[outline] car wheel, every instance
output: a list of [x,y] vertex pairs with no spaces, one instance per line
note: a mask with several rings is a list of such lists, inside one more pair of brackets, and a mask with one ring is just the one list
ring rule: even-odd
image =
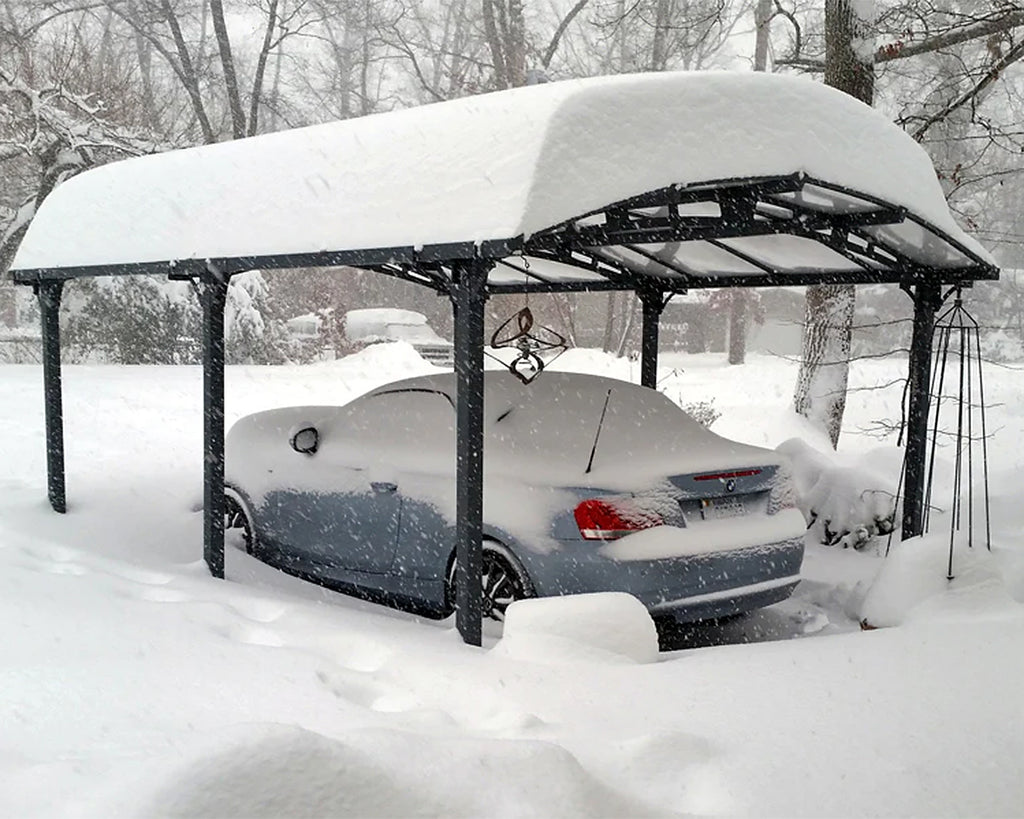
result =
[[226,537],[234,536],[241,536],[247,554],[253,555],[255,550],[252,523],[241,501],[231,493],[225,493],[224,528]]
[[[481,591],[481,612],[484,619],[504,621],[506,608],[517,600],[529,598],[536,596],[532,585],[524,569],[511,551],[500,542],[487,540],[483,543],[482,556]],[[456,591],[455,583],[456,573],[456,562],[454,556],[450,563],[446,592],[448,613],[455,611]]]

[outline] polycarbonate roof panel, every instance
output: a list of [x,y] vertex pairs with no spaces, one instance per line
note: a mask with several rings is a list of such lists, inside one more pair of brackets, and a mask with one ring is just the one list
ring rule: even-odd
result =
[[557,282],[602,282],[605,278],[598,273],[570,265],[545,259],[523,256],[514,256],[499,260],[488,276],[488,283],[497,285],[522,284]]
[[963,266],[971,262],[971,258],[956,248],[943,238],[909,218],[902,223],[863,228],[865,233],[882,242],[887,246],[922,265],[937,268],[951,268]]
[[753,274],[760,273],[762,269],[723,248],[706,241],[689,241],[674,244],[674,248],[667,245],[647,245],[653,252],[656,247],[662,252],[669,252],[678,264],[698,274],[707,275],[720,274],[724,275]]
[[875,203],[845,192],[827,189],[812,184],[808,184],[798,191],[780,194],[775,198],[814,210],[837,213],[860,213],[879,210],[880,206]]
[[783,271],[802,272],[815,270],[832,271],[850,271],[860,269],[860,265],[842,256],[820,242],[798,236],[775,234],[722,240],[722,244],[738,251],[775,270]]
[[[674,263],[674,254],[662,250],[659,254],[657,259],[652,259],[632,248],[615,245],[594,249],[595,253],[601,258],[612,260],[622,265],[632,272],[660,279],[680,279],[680,272],[671,270],[668,265]],[[642,246],[643,251],[650,246]]]

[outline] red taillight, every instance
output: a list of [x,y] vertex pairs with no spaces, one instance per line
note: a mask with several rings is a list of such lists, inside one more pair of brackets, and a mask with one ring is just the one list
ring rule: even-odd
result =
[[614,540],[637,531],[654,527],[663,524],[661,516],[654,512],[637,508],[628,502],[594,498],[582,501],[573,512],[582,538],[588,540]]

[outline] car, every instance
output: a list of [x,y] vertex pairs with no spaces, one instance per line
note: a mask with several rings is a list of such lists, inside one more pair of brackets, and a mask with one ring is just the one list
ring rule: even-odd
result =
[[394,308],[367,308],[348,311],[344,317],[344,331],[346,340],[353,348],[360,348],[370,344],[399,341],[407,342],[429,363],[442,367],[451,367],[453,363],[453,346],[451,342],[443,338],[429,325],[426,316],[416,311]]
[[[734,615],[786,599],[799,581],[805,522],[793,505],[784,463],[776,452],[727,440],[706,429],[658,391],[610,378],[545,370],[528,384],[508,371],[485,372],[484,521],[482,604],[485,616],[500,620],[509,604],[521,598],[607,591],[631,592],[657,618],[686,622]],[[437,617],[449,616],[455,605],[455,374],[441,373],[390,383],[341,406],[286,407],[251,414],[233,424],[226,441],[226,529],[236,545],[273,566],[336,590]]]

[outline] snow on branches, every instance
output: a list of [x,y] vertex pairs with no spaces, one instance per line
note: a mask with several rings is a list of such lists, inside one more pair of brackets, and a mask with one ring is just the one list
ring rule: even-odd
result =
[[16,180],[15,191],[16,200],[0,212],[0,270],[6,270],[23,235],[43,199],[62,181],[88,168],[113,158],[151,153],[168,147],[151,136],[120,125],[105,117],[102,103],[95,100],[95,95],[77,95],[58,81],[34,87],[6,68],[0,66],[0,163],[7,181]]

